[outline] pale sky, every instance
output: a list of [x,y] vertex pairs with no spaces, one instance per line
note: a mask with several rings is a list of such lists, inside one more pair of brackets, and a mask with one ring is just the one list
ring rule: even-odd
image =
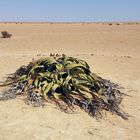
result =
[[0,0],[0,21],[42,21],[67,22],[79,22],[83,21],[88,22],[109,21],[140,21],[140,0]]

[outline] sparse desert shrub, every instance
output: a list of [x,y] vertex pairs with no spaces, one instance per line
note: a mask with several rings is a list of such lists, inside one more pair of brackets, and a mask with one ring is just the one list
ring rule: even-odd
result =
[[1,31],[2,37],[3,38],[11,38],[12,34],[11,34],[6,31]]
[[107,24],[110,26],[112,26],[112,23]]

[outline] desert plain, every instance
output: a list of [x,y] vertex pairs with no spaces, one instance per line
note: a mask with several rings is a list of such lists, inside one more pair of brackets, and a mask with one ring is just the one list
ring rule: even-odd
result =
[[[140,24],[112,24],[112,25],[100,23],[41,23],[12,23],[10,24],[0,23],[0,31],[6,30],[14,35],[9,39],[0,38],[0,81],[4,80],[7,74],[15,72],[17,68],[23,65],[27,65],[33,59],[37,59],[41,57],[47,57],[51,53],[65,54],[69,56],[76,57],[87,61],[90,66],[92,72],[93,72],[104,78],[108,79],[118,84],[123,87],[122,91],[129,95],[125,97],[122,102],[121,107],[124,111],[130,115],[129,120],[124,120],[120,117],[107,112],[105,113],[103,118],[98,120],[89,116],[88,114],[78,108],[73,114],[68,114],[61,111],[53,104],[48,104],[43,108],[41,107],[37,108],[24,104],[24,97],[18,97],[14,100],[2,101],[0,103],[0,140],[44,140],[98,140],[138,140],[140,137]],[[0,87],[0,93],[1,95],[4,89]]]

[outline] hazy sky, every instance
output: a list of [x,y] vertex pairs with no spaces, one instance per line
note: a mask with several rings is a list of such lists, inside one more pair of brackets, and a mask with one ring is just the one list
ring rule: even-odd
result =
[[59,22],[68,21],[98,21],[140,21],[140,0],[0,0],[0,21],[61,21]]

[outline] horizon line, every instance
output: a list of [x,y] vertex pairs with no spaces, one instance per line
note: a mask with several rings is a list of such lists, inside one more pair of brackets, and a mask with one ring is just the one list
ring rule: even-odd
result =
[[129,23],[127,22],[132,23],[137,23],[135,22],[140,23],[140,20],[130,21],[20,21],[16,20],[18,21],[0,21],[0,23]]

